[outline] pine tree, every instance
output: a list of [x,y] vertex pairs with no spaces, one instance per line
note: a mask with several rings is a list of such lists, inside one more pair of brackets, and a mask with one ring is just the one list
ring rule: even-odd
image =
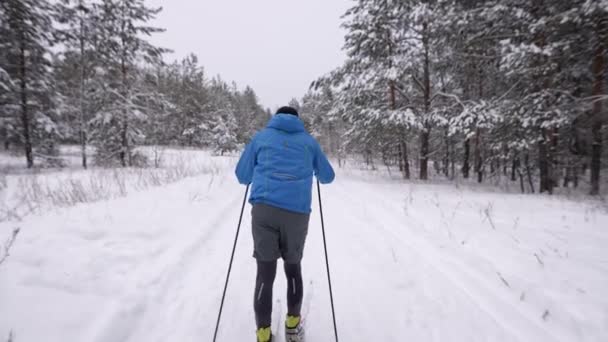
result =
[[[406,13],[408,3],[379,0],[361,0],[346,12],[344,26],[347,30],[344,47],[349,58],[344,66],[329,76],[329,81],[340,88],[335,99],[339,104],[336,109],[346,121],[354,125],[347,133],[348,137],[345,146],[366,145],[361,151],[370,165],[372,151],[389,146],[396,146],[400,152],[400,161],[404,177],[409,178],[409,167],[406,132],[418,124],[413,114],[407,94],[411,91],[409,83],[405,81],[407,69],[403,64],[399,42],[401,41],[403,29],[400,18]],[[314,85],[318,87],[328,83],[322,80]],[[383,130],[389,130],[392,134],[384,134]]]
[[102,149],[106,159],[117,155],[123,167],[133,165],[133,145],[142,133],[136,125],[142,121],[144,114],[137,102],[146,96],[153,96],[136,88],[141,77],[138,73],[137,65],[141,62],[150,63],[160,63],[162,55],[167,50],[153,46],[145,37],[165,30],[145,25],[150,21],[160,12],[161,8],[155,9],[147,7],[143,0],[103,0],[100,5],[102,28],[100,46],[102,61],[108,69],[108,83],[113,105],[102,117],[98,117],[98,122],[104,125]]
[[[8,150],[12,140],[15,140],[16,136],[16,126],[13,111],[9,105],[13,102],[12,97],[14,93],[14,89],[15,85],[9,74],[0,66],[0,137],[1,135],[4,149]],[[4,22],[2,17],[2,12],[0,12],[0,25]],[[0,61],[0,65],[4,65],[7,63]]]
[[81,159],[82,167],[86,169],[88,164],[86,151],[90,136],[91,121],[102,108],[102,99],[104,95],[102,76],[100,70],[101,64],[98,51],[101,37],[102,26],[99,5],[88,0],[62,0],[59,7],[58,21],[63,25],[60,31],[61,40],[66,49],[62,54],[62,59],[55,63],[56,78],[61,84],[61,92],[64,98],[62,111],[67,114],[72,122],[70,129],[76,132],[81,150]]
[[229,152],[236,150],[237,144],[237,136],[236,132],[237,128],[236,121],[233,115],[229,113],[224,113],[216,118],[216,122],[212,130],[213,147],[215,151],[221,155],[224,155],[224,153]]
[[203,69],[198,63],[198,59],[195,55],[190,55],[174,66],[177,78],[173,79],[174,83],[170,98],[176,106],[176,127],[174,132],[178,138],[181,145],[194,146],[203,146],[206,137],[204,131],[209,129],[211,121],[209,116],[206,112],[210,110],[209,104],[210,100],[209,90],[207,88],[205,74]]
[[[588,31],[592,32],[592,38],[588,48],[591,50],[592,62],[592,73],[593,83],[590,100],[592,109],[591,112],[591,134],[592,138],[591,165],[590,183],[591,183],[590,195],[598,195],[600,192],[600,176],[602,165],[601,160],[602,156],[603,132],[602,132],[605,121],[608,98],[608,87],[606,86],[608,63],[608,3],[604,2],[586,0],[581,6],[574,9],[580,16],[587,19],[584,23]],[[568,19],[576,21],[576,17],[568,15]]]
[[[470,0],[406,1],[360,0],[344,15],[345,43],[348,58],[344,65],[316,81],[312,87],[318,90],[327,87],[336,92],[327,111],[345,120],[349,128],[345,133],[349,148],[363,152],[370,163],[374,153],[381,153],[384,160],[391,158],[387,150],[388,142],[402,135],[408,143],[413,132],[418,134],[419,173],[422,180],[429,177],[429,161],[448,178],[455,177],[456,155],[460,154],[462,174],[466,179],[472,167],[481,183],[485,178],[507,176],[507,167],[511,167],[511,181],[519,175],[521,187],[525,191],[524,176],[530,190],[534,191],[533,179],[539,178],[541,192],[553,192],[563,172],[566,186],[589,163],[591,167],[591,193],[599,193],[599,177],[601,169],[603,116],[606,99],[606,14],[608,7],[605,1],[577,0],[568,2],[553,0]],[[399,148],[401,156],[407,155],[407,148]],[[407,167],[400,163],[400,169],[407,172]]]
[[[0,3],[0,16],[2,23],[0,27],[0,59],[3,69],[8,75],[4,76],[7,87],[3,87],[6,92],[3,97],[3,110],[10,119],[18,115],[19,133],[19,141],[23,146],[28,169],[34,167],[34,147],[40,147],[43,157],[53,157],[47,155],[48,151],[45,147],[53,149],[55,144],[48,142],[53,140],[56,133],[56,128],[52,116],[52,97],[49,76],[50,61],[48,59],[49,49],[54,39],[53,34],[52,18],[54,10],[50,3],[44,0],[5,0]],[[8,127],[13,126],[10,122]]]

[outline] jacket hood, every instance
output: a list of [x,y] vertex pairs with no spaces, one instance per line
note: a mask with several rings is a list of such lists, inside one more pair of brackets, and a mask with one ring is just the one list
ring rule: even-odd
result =
[[300,132],[304,132],[305,128],[303,123],[298,116],[287,114],[277,114],[272,117],[268,123],[267,127],[272,128],[291,133]]

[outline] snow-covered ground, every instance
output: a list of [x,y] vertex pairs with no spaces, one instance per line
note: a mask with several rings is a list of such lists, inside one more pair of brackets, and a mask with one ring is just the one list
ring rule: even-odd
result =
[[[608,213],[605,204],[588,200],[574,201],[559,197],[509,194],[444,185],[409,184],[355,170],[338,170],[336,182],[322,188],[324,210],[338,327],[341,341],[608,341]],[[16,227],[22,228],[8,258],[0,267],[0,342],[13,331],[15,342],[211,341],[244,189],[236,183],[233,174],[234,157],[210,157],[204,154],[194,157],[214,164],[210,171],[168,185],[140,188],[123,195],[27,215],[22,220],[0,222],[0,235],[5,237]],[[254,341],[252,302],[254,274],[249,210],[247,205],[218,341]],[[333,341],[333,335],[318,208],[315,200],[303,266],[306,289],[304,302],[309,341]],[[284,306],[285,280],[278,276],[275,288],[277,308]],[[16,193],[18,182],[8,179],[9,190]]]

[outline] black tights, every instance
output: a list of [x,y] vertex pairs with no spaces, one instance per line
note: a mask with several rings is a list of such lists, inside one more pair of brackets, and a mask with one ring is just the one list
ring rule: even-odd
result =
[[[254,299],[254,307],[256,318],[257,328],[268,327],[271,325],[272,304],[272,293],[274,280],[276,275],[277,261],[264,262],[262,261],[257,261],[257,272]],[[300,316],[303,294],[303,284],[301,272],[301,263],[294,264],[284,263],[284,268],[288,284],[287,289],[288,316]]]

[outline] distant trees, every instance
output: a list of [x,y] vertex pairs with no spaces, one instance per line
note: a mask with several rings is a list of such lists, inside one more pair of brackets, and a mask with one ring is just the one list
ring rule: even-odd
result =
[[538,191],[551,193],[556,186],[578,184],[579,176],[588,171],[591,194],[598,194],[605,149],[606,85],[607,24],[608,7],[605,1],[581,0],[570,1],[544,0],[525,1],[515,0],[420,1],[358,0],[344,16],[345,46],[348,58],[343,66],[313,83],[316,93],[332,93],[330,104],[322,111],[325,116],[339,120],[347,127],[341,146],[366,155],[379,153],[386,162],[398,162],[404,177],[410,178],[410,155],[418,155],[414,162],[420,179],[427,179],[432,165],[437,173],[453,180],[458,172],[467,179],[473,171],[478,182],[499,175],[520,181],[522,190],[535,191],[532,179],[539,179]]
[[182,60],[163,67],[157,68],[155,77],[158,83],[157,96],[162,95],[167,102],[163,107],[165,112],[159,122],[163,123],[160,131],[147,135],[159,144],[172,144],[187,146],[211,147],[221,154],[236,149],[237,145],[247,143],[255,131],[266,125],[267,114],[261,106],[255,93],[249,86],[242,91],[238,90],[235,84],[229,85],[218,76],[211,79],[207,78],[195,55],[190,55]]
[[27,166],[44,165],[60,165],[57,148],[59,142],[79,143],[81,152],[82,166],[88,168],[87,150],[93,145],[96,164],[131,166],[138,164],[144,159],[133,150],[141,144],[176,144],[184,146],[211,147],[221,154],[236,149],[238,144],[246,143],[252,134],[264,124],[268,115],[259,104],[254,90],[248,87],[241,91],[234,84],[229,85],[220,78],[208,79],[194,54],[168,65],[162,59],[167,50],[150,44],[148,36],[164,31],[148,24],[161,10],[147,6],[144,0],[7,0],[0,3],[0,136],[5,148],[19,148],[23,150]]

